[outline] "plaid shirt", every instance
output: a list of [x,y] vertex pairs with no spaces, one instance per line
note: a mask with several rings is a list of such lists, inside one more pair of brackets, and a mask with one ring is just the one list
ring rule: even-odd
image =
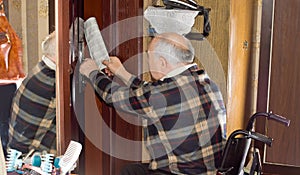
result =
[[129,87],[125,87],[113,82],[108,77],[101,73],[92,72],[89,77],[93,83],[97,93],[101,96],[104,101],[119,110],[136,114],[146,119],[148,125],[144,126],[146,145],[151,157],[150,169],[163,169],[171,172],[175,174],[215,174],[216,168],[220,165],[222,152],[225,142],[226,112],[221,93],[215,83],[212,82],[203,70],[198,70],[196,66],[193,66],[179,74],[162,80],[150,83],[145,83],[136,77],[132,76]]
[[13,100],[12,107],[11,119],[9,127],[9,143],[8,147],[19,150],[24,154],[29,152],[32,148],[36,151],[46,151],[49,153],[56,153],[56,104],[55,81],[55,70],[49,68],[44,61],[40,61],[31,72],[28,77],[24,79],[21,85],[18,89]]

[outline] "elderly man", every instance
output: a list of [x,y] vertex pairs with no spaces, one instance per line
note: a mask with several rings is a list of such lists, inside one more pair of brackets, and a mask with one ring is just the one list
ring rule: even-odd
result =
[[38,63],[24,80],[18,89],[13,100],[12,107],[11,120],[9,126],[9,142],[8,147],[21,151],[24,154],[28,153],[32,149],[36,151],[46,151],[50,153],[56,154],[56,94],[55,87],[56,81],[55,77],[56,67],[56,39],[55,32],[53,32],[45,38],[41,46],[43,54],[42,60]]
[[142,117],[147,121],[147,126],[145,126],[146,145],[151,157],[150,164],[132,164],[124,167],[120,175],[179,174],[215,174],[216,168],[220,165],[222,151],[225,144],[225,129],[226,113],[225,108],[221,94],[217,86],[208,76],[204,70],[199,70],[193,62],[194,58],[194,49],[189,40],[179,34],[173,33],[164,33],[156,36],[151,42],[148,49],[148,60],[150,72],[155,82],[145,82],[128,72],[117,57],[111,57],[109,61],[102,61],[107,67],[108,72],[115,75],[123,80],[127,87],[122,86],[114,82],[102,72],[98,70],[96,63],[92,59],[88,59],[80,66],[80,72],[89,78],[93,84],[96,91],[107,104],[113,105],[116,109],[137,114]]

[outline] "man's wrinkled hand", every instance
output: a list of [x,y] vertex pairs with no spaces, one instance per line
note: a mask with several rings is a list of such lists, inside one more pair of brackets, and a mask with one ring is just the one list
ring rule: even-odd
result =
[[107,67],[110,72],[111,73],[116,75],[121,74],[122,74],[122,71],[123,73],[125,69],[119,58],[114,56],[110,56],[110,60],[108,61],[109,60],[105,60],[102,62],[106,67],[107,65]]
[[122,79],[122,81],[126,84],[128,83],[131,76],[132,76],[125,68],[118,57],[112,56],[111,56],[109,61],[105,60],[102,62],[107,68],[106,72],[107,71],[108,71],[107,73],[111,75],[113,74]]
[[90,73],[95,70],[98,70],[98,67],[94,60],[93,60],[89,58],[86,59],[81,63],[80,68],[79,70],[81,74],[86,75],[84,76],[89,77]]

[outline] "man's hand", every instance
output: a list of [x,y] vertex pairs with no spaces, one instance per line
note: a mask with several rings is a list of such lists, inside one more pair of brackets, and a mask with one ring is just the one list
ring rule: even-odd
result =
[[89,77],[90,73],[95,70],[98,70],[98,66],[96,65],[95,61],[89,58],[87,58],[87,60],[86,58],[80,66],[80,70],[79,68],[80,73],[86,76],[87,77]]
[[113,74],[117,76],[123,80],[125,84],[127,84],[129,80],[132,75],[126,70],[121,62],[118,57],[112,56],[110,56],[110,60],[105,60],[102,62],[107,68],[106,72],[110,74],[110,75]]
[[110,56],[110,60],[108,61],[109,60],[105,60],[102,62],[106,67],[107,65],[108,70],[113,74],[117,75],[121,74],[125,71],[126,71],[124,67],[118,57],[112,56]]

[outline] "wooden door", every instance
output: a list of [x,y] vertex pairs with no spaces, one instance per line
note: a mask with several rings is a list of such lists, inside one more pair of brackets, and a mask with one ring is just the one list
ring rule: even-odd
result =
[[257,130],[266,134],[274,139],[272,147],[268,148],[260,144],[260,149],[262,153],[263,161],[263,171],[273,174],[299,174],[300,170],[300,117],[299,119],[300,111],[300,90],[300,76],[299,71],[300,61],[299,57],[300,51],[299,47],[300,43],[300,0],[275,0],[263,0],[262,34],[261,45],[259,84],[258,101],[258,111],[272,111],[291,120],[291,125],[287,128],[275,122],[262,120],[257,120]]
[[[59,61],[59,90],[60,97],[59,104],[60,112],[59,128],[60,140],[61,144],[59,148],[63,153],[68,143],[71,138],[78,139],[83,145],[83,150],[81,154],[78,173],[86,175],[117,175],[122,167],[126,164],[141,159],[142,148],[135,146],[121,145],[117,137],[126,139],[132,141],[138,141],[142,139],[141,128],[134,124],[140,122],[136,116],[131,116],[119,113],[112,107],[106,106],[95,94],[91,86],[87,83],[83,97],[84,103],[78,106],[75,105],[75,113],[70,107],[70,87],[72,83],[72,77],[66,76],[70,70],[70,65],[67,59]],[[68,57],[67,53],[69,49],[67,36],[69,31],[70,21],[77,16],[81,17],[85,20],[90,17],[96,17],[99,27],[103,32],[102,34],[110,55],[117,55],[130,71],[135,74],[141,74],[142,66],[142,59],[141,55],[143,46],[142,43],[143,22],[139,19],[143,12],[143,0],[137,0],[108,1],[104,0],[80,0],[60,1],[56,1],[58,9],[58,24],[59,48],[59,57]],[[127,159],[118,153],[122,147],[122,152],[130,155],[137,159]],[[70,122],[76,118],[81,128],[78,134],[78,123]],[[77,108],[84,108],[78,112]]]

